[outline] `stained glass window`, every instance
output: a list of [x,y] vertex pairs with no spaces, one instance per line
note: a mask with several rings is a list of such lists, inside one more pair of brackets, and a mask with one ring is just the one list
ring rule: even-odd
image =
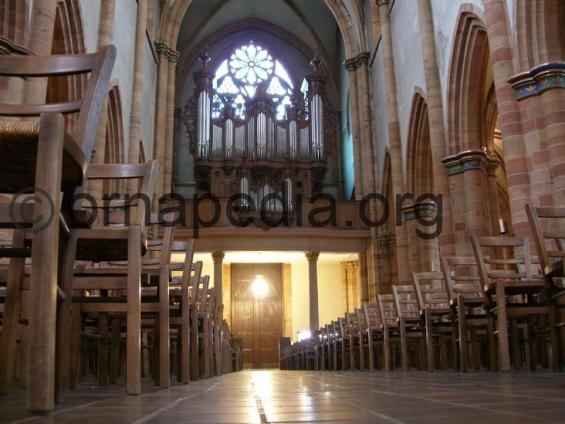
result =
[[232,102],[237,118],[245,118],[245,102],[254,97],[257,90],[258,85],[264,83],[267,87],[267,93],[272,99],[276,106],[278,120],[285,119],[286,111],[286,106],[291,104],[291,99],[293,84],[289,74],[281,62],[273,58],[270,52],[252,41],[251,41],[238,48],[226,59],[222,62],[216,71],[213,84],[216,94],[213,100],[213,118],[220,118],[226,102]]

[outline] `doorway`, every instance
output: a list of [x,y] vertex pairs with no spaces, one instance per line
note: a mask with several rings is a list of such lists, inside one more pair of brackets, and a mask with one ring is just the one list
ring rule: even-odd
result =
[[282,264],[231,264],[232,334],[243,339],[243,355],[244,367],[256,369],[267,368],[278,368],[278,346],[279,340],[282,335],[282,309],[283,305],[282,286]]

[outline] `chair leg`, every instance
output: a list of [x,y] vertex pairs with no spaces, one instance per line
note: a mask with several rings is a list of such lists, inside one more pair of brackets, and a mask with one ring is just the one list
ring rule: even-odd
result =
[[360,370],[364,370],[365,368],[365,353],[364,334],[360,332],[359,337],[359,366]]
[[401,367],[403,371],[408,371],[408,350],[407,341],[406,328],[403,320],[401,319],[399,326],[400,330],[401,356]]
[[121,324],[119,318],[114,317],[112,321],[111,328],[111,340],[110,363],[110,384],[116,384],[119,377],[120,371],[120,354],[121,332]]
[[181,364],[181,382],[184,384],[189,384],[190,378],[191,352],[191,340],[190,317],[190,307],[188,293],[183,290],[181,301],[181,323],[179,331],[178,338],[181,344],[181,356],[180,360]]
[[510,371],[511,367],[510,358],[510,351],[508,337],[508,328],[505,293],[503,284],[497,282],[496,288],[497,310],[497,327],[498,333],[497,337],[498,341],[498,361],[499,365],[498,367],[499,371]]
[[[15,366],[15,361],[17,345],[17,336],[21,302],[21,284],[24,276],[25,262],[25,258],[12,258],[10,262],[7,280],[6,297],[2,321],[2,331],[0,335],[0,356],[2,359],[0,362],[0,393],[7,393],[12,384]],[[22,230],[15,230],[12,244],[14,248],[20,248],[24,247],[25,232]]]
[[37,155],[36,178],[36,191],[46,193],[51,197],[50,201],[38,202],[34,210],[34,238],[32,248],[32,258],[33,268],[31,278],[30,317],[30,341],[28,367],[27,407],[30,411],[41,412],[48,412],[54,409],[55,381],[56,322],[59,233],[60,199],[64,130],[64,120],[61,114],[48,113],[41,116]]
[[101,338],[99,342],[98,363],[98,381],[100,386],[107,386],[109,383],[109,354],[110,350],[109,341],[109,326],[108,313],[100,313],[98,325],[99,331]]
[[159,385],[162,387],[170,387],[171,382],[170,375],[170,340],[169,331],[170,325],[169,296],[169,271],[168,267],[162,267],[160,271],[159,284],[159,332],[160,336],[159,341],[159,365],[160,369],[159,378]]
[[561,349],[559,334],[560,329],[557,327],[557,323],[559,320],[559,309],[556,304],[551,304],[549,308],[549,316],[550,340],[552,347],[552,353],[551,364],[552,370],[556,372],[560,371]]
[[80,304],[74,304],[72,307],[72,326],[70,343],[70,372],[69,377],[70,383],[70,387],[74,388],[79,381],[79,372],[81,349],[81,332],[82,328],[81,315],[81,309]]
[[139,395],[141,392],[141,255],[140,248],[141,244],[140,229],[138,225],[133,225],[129,228],[128,243],[128,266],[127,289],[127,335],[126,358],[127,366],[126,379],[127,393],[131,395]]
[[191,342],[190,340],[191,364],[191,379],[196,381],[199,380],[200,367],[199,360],[199,349],[198,326],[198,319],[197,312],[193,310],[191,327],[190,334]]
[[63,258],[62,257],[61,282],[61,289],[66,297],[59,305],[59,309],[57,317],[57,330],[56,397],[57,402],[63,402],[65,394],[70,388],[70,365],[71,345],[68,341],[71,339],[72,327],[72,281],[73,281],[77,239],[75,231],[71,231],[67,239],[61,242]]
[[350,334],[349,338],[349,342],[350,370],[355,370],[356,368],[355,346],[354,341],[354,336]]
[[389,333],[388,328],[384,328],[386,329],[383,329],[383,353],[384,371],[388,373],[391,369],[391,351]]
[[427,370],[431,372],[434,370],[434,353],[433,338],[432,319],[430,310],[426,308],[425,313],[425,328],[426,350],[426,354]]
[[209,340],[210,336],[209,325],[209,320],[206,316],[203,319],[203,367],[204,365],[203,375],[206,379],[210,377],[210,355]]
[[468,363],[468,356],[467,354],[468,350],[467,331],[465,309],[464,299],[461,295],[457,297],[457,319],[458,323],[459,353],[459,370],[463,372],[467,371]]

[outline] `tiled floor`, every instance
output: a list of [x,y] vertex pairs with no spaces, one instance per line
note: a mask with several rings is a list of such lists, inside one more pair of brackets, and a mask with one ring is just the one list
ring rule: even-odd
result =
[[123,387],[101,388],[84,385],[73,391],[65,404],[60,405],[57,411],[46,417],[27,416],[24,411],[23,392],[0,397],[0,422],[61,423],[83,424],[146,423],[228,423],[323,422],[344,423],[348,422],[371,423],[470,423],[477,424],[498,423],[565,423],[565,374],[539,373],[515,373],[509,374],[479,373],[459,374],[451,372],[432,373],[414,372],[407,373],[349,372],[344,373],[276,371],[246,371],[183,386],[177,385],[165,391],[147,387],[142,396],[132,397],[125,396]]

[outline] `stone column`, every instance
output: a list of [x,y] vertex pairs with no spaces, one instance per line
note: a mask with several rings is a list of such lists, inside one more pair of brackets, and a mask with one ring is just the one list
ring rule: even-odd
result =
[[305,253],[309,266],[309,310],[310,330],[312,334],[319,329],[319,314],[318,291],[318,286],[317,265],[319,256],[319,252],[315,251],[309,251]]
[[472,255],[469,239],[471,234],[484,236],[493,234],[491,206],[490,199],[490,177],[498,165],[498,160],[482,150],[470,150],[446,157],[443,161],[450,178],[456,178],[457,182],[453,189],[462,210],[464,214],[458,214],[459,219],[464,217],[464,234],[458,238],[457,249],[457,255]]
[[[167,55],[168,47],[163,43],[156,43],[156,48],[159,60],[158,69],[156,104],[154,144],[154,159],[158,160],[160,167],[156,183],[155,198],[159,199],[162,185],[162,179],[161,177],[163,170],[165,155],[166,119],[166,113],[168,89],[167,83],[168,77],[168,62]],[[156,202],[155,207],[159,206]]]
[[[52,51],[57,0],[35,0],[32,6],[31,17],[32,15],[31,26],[31,33],[29,41],[29,48],[35,55],[50,55]],[[40,104],[45,103],[47,90],[48,78],[33,78],[27,83],[25,95],[26,103],[34,104]]]
[[512,214],[513,228],[517,234],[528,234],[530,230],[524,207],[531,200],[530,184],[521,116],[515,94],[509,82],[514,73],[512,46],[506,13],[507,9],[505,0],[483,0],[491,58],[498,108],[500,127],[503,138],[504,158],[508,182],[508,188]]
[[453,255],[455,252],[449,183],[446,170],[441,161],[446,155],[446,143],[443,104],[439,71],[437,59],[435,32],[430,0],[418,0],[419,21],[425,73],[431,150],[435,194],[443,195],[443,204],[442,219],[443,231],[439,238],[439,246],[443,255]]
[[360,297],[361,303],[367,302],[369,301],[368,278],[368,265],[367,256],[368,252],[365,250],[363,250],[358,253],[359,257],[359,275]]
[[[115,0],[102,0],[100,12],[100,21],[98,35],[98,49],[102,48],[113,43],[114,24],[115,16]],[[105,159],[105,154],[108,111],[108,97],[107,94],[104,98],[100,114],[98,126],[91,159],[91,163],[104,163]],[[95,198],[101,198],[103,186],[103,181],[93,181],[89,186],[89,190]]]
[[362,148],[360,138],[359,113],[359,109],[357,91],[357,78],[355,61],[346,61],[345,66],[349,73],[349,93],[351,109],[351,115],[352,137],[354,156],[355,188],[355,199],[360,200],[363,196],[362,156]]
[[173,154],[175,119],[175,91],[176,69],[179,58],[178,52],[171,52],[169,59],[167,86],[168,84],[167,101],[167,113],[166,126],[165,149],[165,159],[163,173],[163,185],[162,187],[163,193],[167,193],[171,191],[172,171],[173,162],[172,158]]
[[[390,212],[392,217],[395,217],[397,213],[395,209],[395,196],[404,192],[404,181],[400,132],[397,104],[397,94],[391,29],[389,11],[389,3],[379,6],[379,17],[381,32],[381,41],[383,52],[384,75],[387,101],[388,123],[391,165],[392,199],[388,199],[391,204]],[[399,284],[409,284],[410,280],[409,274],[404,262],[408,256],[407,250],[406,227],[403,225],[396,227],[396,238],[398,269]]]
[[223,260],[226,254],[222,251],[216,251],[212,253],[214,265],[214,289],[217,291],[218,301],[220,305],[223,305]]
[[[134,72],[132,86],[132,104],[129,127],[129,135],[128,162],[134,164],[139,163],[140,149],[140,142],[142,139],[142,131],[141,122],[143,114],[143,82],[144,78],[145,48],[147,41],[146,33],[147,19],[147,5],[146,0],[138,0],[135,47],[135,55]],[[134,192],[136,189],[136,183],[132,180],[129,184],[129,192]]]

